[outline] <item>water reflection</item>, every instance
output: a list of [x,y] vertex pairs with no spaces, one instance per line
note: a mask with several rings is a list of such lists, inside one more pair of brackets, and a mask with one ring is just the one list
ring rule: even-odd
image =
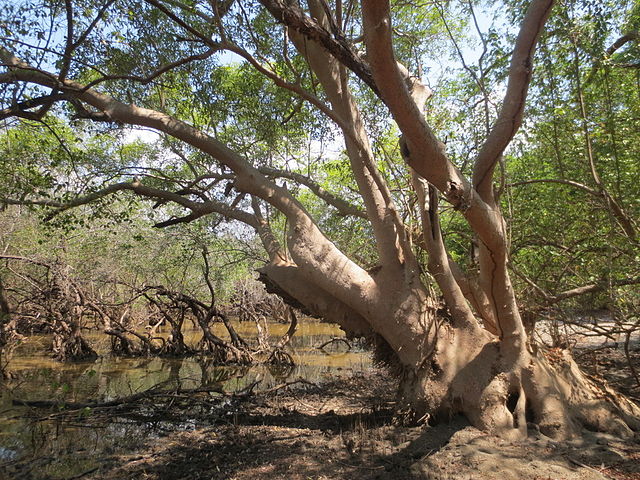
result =
[[[205,387],[220,387],[226,391],[240,391],[260,380],[259,389],[267,389],[284,381],[301,377],[312,382],[319,382],[327,375],[368,369],[371,365],[370,355],[361,349],[346,351],[344,345],[338,344],[328,347],[329,355],[316,347],[342,333],[336,326],[314,321],[307,321],[301,324],[290,345],[290,352],[296,363],[294,367],[280,368],[265,364],[250,366],[215,366],[210,358],[199,356],[183,358],[120,358],[103,356],[92,362],[62,363],[53,361],[46,353],[47,337],[33,337],[19,349],[10,367],[17,380],[5,386],[0,393],[0,479],[3,472],[10,472],[14,463],[29,459],[32,465],[31,478],[65,478],[87,471],[97,465],[96,454],[103,457],[137,448],[152,436],[163,434],[163,421],[145,419],[142,423],[133,419],[121,419],[115,422],[96,419],[89,423],[82,415],[91,415],[90,411],[79,411],[77,421],[62,420],[50,412],[12,406],[12,400],[48,400],[64,402],[108,401],[160,386],[165,389],[191,389]],[[99,335],[88,337],[95,349],[104,355],[108,350],[108,340]],[[249,339],[255,333],[255,327],[247,322],[237,325],[238,333]],[[269,335],[275,340],[285,333],[287,325],[269,324]],[[200,339],[198,330],[186,330],[185,335],[188,344],[195,345]],[[180,428],[194,428],[196,421],[183,424]],[[223,336],[225,332],[221,327],[215,334]],[[45,422],[39,417],[51,415]]]

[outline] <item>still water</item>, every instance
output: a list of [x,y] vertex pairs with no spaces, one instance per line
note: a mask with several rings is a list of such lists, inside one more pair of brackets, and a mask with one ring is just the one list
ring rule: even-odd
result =
[[[336,326],[305,318],[300,324],[288,350],[296,362],[295,368],[284,370],[258,364],[247,368],[214,366],[206,357],[168,358],[118,358],[107,355],[109,339],[101,335],[88,335],[89,342],[102,355],[94,362],[62,363],[54,361],[45,352],[50,340],[47,336],[33,336],[15,352],[9,368],[16,378],[0,389],[0,478],[13,478],[6,472],[18,472],[26,478],[69,478],[90,470],[100,458],[133,450],[155,436],[171,430],[196,428],[201,420],[168,426],[165,422],[150,422],[127,418],[102,423],[95,422],[60,420],[49,410],[12,406],[12,400],[51,400],[63,402],[107,401],[144,391],[159,385],[167,389],[219,386],[229,392],[241,390],[259,380],[256,390],[266,389],[283,382],[301,378],[316,383],[329,376],[346,374],[371,368],[371,356],[360,347],[348,348],[344,342],[334,342],[323,351],[316,347],[343,334]],[[235,325],[238,333],[248,340],[255,336],[255,326],[246,322]],[[269,325],[270,338],[274,341],[287,331],[288,325],[274,323]],[[186,344],[196,344],[200,337],[198,330],[185,330]],[[15,465],[23,465],[28,458],[30,473]],[[213,333],[225,337],[222,328]]]

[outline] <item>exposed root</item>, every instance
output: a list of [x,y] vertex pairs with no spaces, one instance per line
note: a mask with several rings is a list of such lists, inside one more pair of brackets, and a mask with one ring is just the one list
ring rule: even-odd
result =
[[255,363],[255,358],[251,351],[245,348],[237,348],[230,344],[215,337],[216,341],[203,337],[203,338],[197,349],[199,353],[203,353],[212,357],[214,364],[219,365],[249,365]]
[[373,363],[377,366],[387,368],[393,376],[402,377],[406,375],[410,375],[409,371],[401,364],[397,354],[385,339],[380,335],[374,333],[364,338],[366,343],[373,352]]
[[294,366],[295,362],[292,356],[287,352],[282,349],[278,348],[274,348],[267,360],[267,364],[268,363],[272,365],[283,366]]
[[55,359],[61,361],[69,361],[92,360],[97,358],[98,356],[96,352],[82,336],[78,334],[67,336],[58,332],[54,335],[52,347],[53,354]]
[[587,429],[592,430],[611,433],[625,438],[633,434],[632,432],[640,430],[640,408],[630,400],[614,391],[603,381],[587,375],[582,372],[567,350],[553,350],[542,356],[538,355],[537,362],[548,365],[547,372],[551,369],[554,373],[555,386],[568,406],[569,415]]
[[544,434],[556,439],[569,438],[579,434],[582,428],[609,433],[625,439],[640,429],[640,408],[628,399],[614,391],[602,381],[588,376],[581,371],[568,351],[559,349],[546,350],[538,349],[535,353],[523,352],[515,365],[506,365],[497,343],[487,343],[481,348],[468,347],[469,357],[453,372],[447,362],[449,355],[447,349],[455,347],[460,352],[460,340],[440,341],[439,350],[428,368],[412,374],[406,374],[400,385],[400,393],[404,406],[413,409],[413,419],[447,419],[458,413],[464,414],[474,426],[511,440],[526,438],[528,425],[532,424]]

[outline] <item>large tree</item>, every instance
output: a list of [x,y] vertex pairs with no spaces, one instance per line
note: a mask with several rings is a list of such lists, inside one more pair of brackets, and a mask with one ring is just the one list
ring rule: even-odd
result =
[[[3,117],[43,123],[52,112],[73,120],[149,128],[166,136],[165,169],[138,167],[139,179],[105,174],[108,185],[89,184],[91,191],[72,199],[21,197],[3,201],[44,205],[59,212],[126,190],[166,205],[173,203],[186,212],[172,216],[157,226],[176,225],[215,213],[251,226],[262,241],[269,260],[260,273],[269,287],[308,312],[340,324],[349,334],[370,337],[380,355],[400,377],[400,402],[415,418],[440,418],[463,412],[475,426],[512,438],[526,436],[528,421],[538,424],[544,433],[562,437],[576,432],[579,425],[625,435],[640,427],[640,409],[582,373],[565,350],[548,351],[535,345],[523,322],[508,270],[509,239],[500,204],[501,187],[493,180],[506,150],[522,125],[538,39],[554,9],[553,0],[536,0],[514,9],[519,31],[506,50],[512,53],[500,102],[488,90],[489,69],[466,67],[484,94],[486,128],[467,172],[462,170],[425,118],[425,105],[432,93],[419,76],[421,53],[440,44],[436,33],[455,37],[459,25],[446,20],[449,4],[429,3],[421,6],[377,0],[345,1],[310,0],[304,5],[285,0],[262,0],[258,2],[151,0],[132,1],[18,2],[3,11],[4,46],[0,49]],[[320,139],[337,132],[344,142],[344,156],[354,188],[343,187],[342,193],[358,193],[347,199],[336,186],[323,185],[297,156],[307,132]],[[337,229],[313,210],[304,192],[311,192],[342,216],[356,218],[375,246],[375,269],[359,261],[360,255],[332,234]],[[470,269],[453,261],[444,233],[439,200],[447,202],[465,222],[478,252]],[[408,169],[403,173],[391,167],[386,157],[391,118],[400,133],[399,149]],[[441,293],[447,308],[439,308],[433,294],[434,285]],[[419,252],[426,251],[428,276],[422,270]],[[282,168],[276,158],[290,158],[294,168]],[[278,237],[276,224],[286,229],[284,243]],[[245,63],[230,65],[228,51]],[[418,213],[420,229],[407,220]]]

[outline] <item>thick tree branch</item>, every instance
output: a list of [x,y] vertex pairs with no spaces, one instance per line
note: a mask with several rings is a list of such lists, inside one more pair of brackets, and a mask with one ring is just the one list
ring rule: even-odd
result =
[[492,184],[493,172],[506,147],[511,141],[521,125],[527,94],[533,71],[533,57],[538,38],[554,4],[554,0],[533,0],[530,4],[522,23],[520,29],[512,55],[507,88],[501,110],[496,121],[475,162],[473,176],[473,185],[485,202],[493,203],[493,188]]
[[435,136],[422,114],[422,102],[414,99],[426,98],[426,91],[424,95],[417,95],[415,89],[427,90],[418,80],[405,75],[395,60],[391,38],[392,31],[389,4],[385,1],[364,0],[363,5],[363,13],[365,40],[369,54],[373,74],[380,88],[385,102],[403,134],[407,151],[405,157],[409,159],[411,167],[421,176],[443,193],[445,199],[464,214],[470,225],[483,244],[495,252],[504,251],[505,239],[501,214],[482,200],[468,181],[447,157],[443,144]]
[[[454,320],[454,324],[460,327],[464,326],[470,329],[478,328],[477,323],[461,289],[452,272],[443,239],[440,224],[438,210],[438,198],[436,189],[421,178],[414,172],[412,172],[412,182],[417,195],[418,205],[423,227],[423,235],[429,257],[427,268],[439,286]],[[494,326],[492,333],[496,333]]]
[[486,293],[480,286],[477,279],[470,274],[463,271],[458,264],[449,257],[449,268],[460,288],[461,292],[481,319],[485,328],[491,333],[495,335],[499,335],[496,325],[497,321],[495,317],[495,311]]
[[[377,168],[375,160],[358,106],[350,91],[343,66],[315,40],[302,36],[299,32],[293,31],[290,36],[298,50],[306,59],[313,72],[319,80],[334,110],[339,112],[344,121],[340,126],[344,135],[346,148],[356,181],[374,231],[374,236],[381,264],[388,267],[387,271],[390,276],[392,272],[399,274],[401,262],[412,259],[412,251],[403,237],[404,229],[389,191]],[[325,27],[328,22],[325,9],[318,1],[309,0],[309,7],[313,18]]]
[[378,89],[367,64],[350,45],[343,36],[336,38],[316,21],[306,15],[302,9],[295,4],[286,2],[282,0],[259,0],[274,17],[278,21],[298,32],[307,38],[315,40],[320,44],[339,61],[353,72],[378,95]]
[[255,217],[257,221],[256,231],[272,263],[288,262],[286,252],[279,243],[274,234],[268,221],[264,217],[261,210],[259,201],[256,197],[252,197],[251,202]]
[[609,57],[627,43],[640,40],[640,33],[633,31],[635,32],[630,32],[620,37],[608,48],[606,52],[606,56]]
[[269,264],[259,269],[260,276],[259,280],[264,283],[267,291],[281,296],[287,304],[302,309],[305,314],[339,324],[349,335],[360,336],[368,336],[373,333],[371,325],[367,318],[363,316],[336,297],[314,283],[310,283],[304,271],[296,265],[290,262],[277,261]]
[[[385,101],[404,136],[411,165],[417,172],[442,192],[447,200],[456,208],[462,210],[481,243],[482,261],[480,267],[480,284],[495,311],[496,325],[505,355],[512,355],[522,350],[526,336],[506,268],[507,256],[506,237],[503,218],[498,208],[491,202],[484,201],[449,160],[442,144],[437,139],[425,121],[419,107],[410,94],[410,87],[404,81],[394,57],[389,3],[385,1],[365,0],[362,5],[365,40],[373,74]],[[534,4],[541,3],[534,0]]]
[[399,67],[393,51],[391,18],[388,1],[364,0],[362,5],[365,41],[372,72],[380,91],[383,100],[388,107],[405,138],[410,152],[411,166],[415,171],[446,195],[447,200],[457,208],[465,209],[469,201],[468,197],[470,189],[467,181],[448,159],[444,150],[444,145],[437,139],[425,120],[421,109],[422,105],[417,105],[409,89],[422,87],[417,79],[408,85],[407,79]]

